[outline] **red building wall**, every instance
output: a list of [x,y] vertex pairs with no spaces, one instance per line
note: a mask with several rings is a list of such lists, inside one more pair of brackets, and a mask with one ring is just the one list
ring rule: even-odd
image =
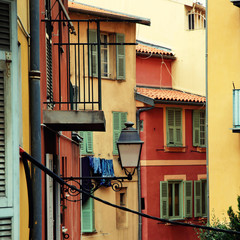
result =
[[163,59],[159,57],[150,57],[150,58],[145,56],[137,55],[136,62],[136,73],[137,85],[145,86],[158,87],[162,86],[160,87],[168,88],[172,87],[171,68],[172,60]]

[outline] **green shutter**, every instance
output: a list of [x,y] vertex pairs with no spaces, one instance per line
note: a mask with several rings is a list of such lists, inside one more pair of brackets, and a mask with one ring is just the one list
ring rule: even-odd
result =
[[194,181],[194,215],[195,217],[199,217],[202,216],[202,208],[201,204],[202,206],[201,197],[201,181]]
[[166,181],[161,181],[160,184],[160,217],[162,218],[166,218],[170,217],[168,215],[168,182]]
[[94,200],[91,198],[89,198],[82,206],[81,222],[82,230],[83,233],[91,232],[95,231],[94,216]]
[[[117,79],[125,79],[125,45],[117,45],[116,47],[116,51],[117,67]],[[124,34],[116,34],[116,43],[123,43],[125,42],[125,38]]]
[[192,181],[184,181],[184,214],[185,212],[184,217],[192,217]]
[[127,120],[127,113],[125,112],[113,112],[113,153],[114,155],[118,155],[117,142],[119,138],[121,131],[125,126],[125,124],[124,124]]
[[87,144],[86,149],[87,153],[93,153],[93,133],[91,132],[86,132],[87,139],[85,140],[87,140],[86,143]]
[[193,146],[199,146],[200,144],[200,111],[198,110],[194,110],[193,113]]
[[180,109],[167,109],[167,145],[170,146],[182,146],[182,110]]
[[81,143],[80,142],[80,146],[81,154],[85,154],[85,150],[84,152],[85,148],[85,140],[84,142],[85,138],[85,135],[83,131],[80,131],[79,134],[83,139]]
[[174,139],[175,145],[179,145],[178,146],[182,145],[182,113],[181,109],[175,109],[175,130]]
[[[90,65],[89,68],[90,73],[89,74],[90,76],[97,77],[98,73],[98,66],[97,61],[98,63],[97,52],[97,45],[89,45],[89,60],[90,58],[89,65]],[[97,31],[95,30],[89,30],[88,33],[89,39],[89,43],[97,43]]]

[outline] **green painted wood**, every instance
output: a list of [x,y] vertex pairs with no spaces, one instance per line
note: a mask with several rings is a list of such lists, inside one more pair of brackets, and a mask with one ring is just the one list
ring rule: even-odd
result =
[[95,226],[94,221],[95,223],[94,216],[94,199],[90,198],[82,205],[81,223],[82,227],[82,231],[83,233],[94,232],[95,230]]
[[200,111],[198,110],[193,110],[193,146],[199,146],[200,144]]
[[192,181],[184,181],[184,217],[192,217],[192,196],[193,198],[192,189]]
[[[116,48],[116,59],[117,59],[116,63],[117,69],[116,68],[117,75],[117,79],[122,80],[120,79],[125,79],[125,46],[123,45],[117,45]],[[116,36],[116,43],[124,43],[125,41],[125,36],[126,35],[117,33]]]
[[80,145],[81,154],[83,155],[88,154],[93,154],[93,132],[85,131],[80,131],[79,133],[82,138],[83,136],[83,140]]
[[169,218],[168,211],[168,182],[166,181],[161,181],[160,184],[160,214],[161,218],[167,218],[165,219]]
[[201,217],[202,215],[202,198],[201,194],[202,190],[201,185],[201,181],[194,181],[194,216],[197,217]]
[[[99,76],[98,75],[98,66],[97,61],[98,63],[97,50],[97,45],[90,45],[89,48],[89,53],[90,65],[89,67],[90,71],[89,75],[95,77]],[[94,29],[89,29],[88,33],[89,35],[89,43],[97,43],[97,31]]]

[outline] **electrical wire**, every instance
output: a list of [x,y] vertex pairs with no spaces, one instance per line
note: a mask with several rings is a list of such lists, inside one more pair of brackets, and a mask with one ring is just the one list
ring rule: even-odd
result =
[[20,149],[20,154],[24,162],[28,160],[35,165],[51,177],[61,185],[64,185],[70,188],[75,191],[85,194],[90,197],[97,201],[109,206],[138,215],[150,219],[162,222],[180,226],[196,228],[206,230],[231,234],[235,234],[240,235],[240,232],[236,231],[230,230],[221,229],[207,226],[180,222],[160,218],[156,217],[136,211],[125,207],[119,206],[115,204],[109,202],[90,194],[86,191],[85,191],[67,183],[61,178],[32,157],[21,148]]

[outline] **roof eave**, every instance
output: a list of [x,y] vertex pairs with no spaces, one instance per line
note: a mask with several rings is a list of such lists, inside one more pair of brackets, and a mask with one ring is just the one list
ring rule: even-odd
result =
[[167,59],[176,60],[176,57],[172,55],[158,54],[145,53],[136,51],[137,56],[138,55],[145,56],[150,56],[150,55],[154,57],[162,58]]

